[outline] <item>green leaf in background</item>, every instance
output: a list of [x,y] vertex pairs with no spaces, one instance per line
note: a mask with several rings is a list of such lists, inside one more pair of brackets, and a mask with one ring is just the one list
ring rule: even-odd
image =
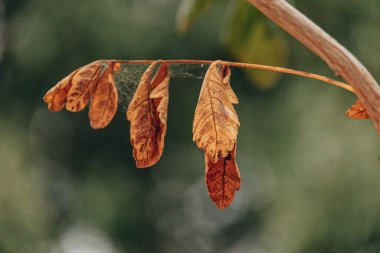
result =
[[207,8],[216,0],[182,0],[179,6],[177,13],[177,28],[180,33],[186,33],[191,26],[194,22],[196,18],[200,16],[201,14],[207,10]]
[[[276,66],[283,66],[287,63],[288,55],[288,49],[287,44],[278,28],[273,25],[266,17],[244,0],[238,0],[233,4],[226,29],[222,37],[224,43],[228,50],[237,61]],[[278,81],[280,74],[275,72],[258,70],[251,70],[247,69],[246,72],[248,77],[256,87],[264,89],[271,88]]]

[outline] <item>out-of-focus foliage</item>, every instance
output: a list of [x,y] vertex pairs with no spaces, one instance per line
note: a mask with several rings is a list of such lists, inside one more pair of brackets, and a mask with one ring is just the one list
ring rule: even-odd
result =
[[202,13],[206,11],[207,9],[215,0],[182,0],[179,7],[177,14],[177,28],[179,32],[184,33],[188,31],[188,30],[193,24],[197,17],[199,17]]
[[[129,126],[123,113],[119,113],[107,128],[97,131],[90,129],[87,113],[49,112],[41,99],[46,91],[73,70],[97,59],[156,59],[179,58],[230,60],[224,50],[216,46],[228,1],[218,1],[194,25],[185,36],[177,36],[175,19],[178,1],[172,0],[70,0],[57,2],[46,0],[7,0],[1,25],[5,27],[4,50],[0,71],[0,252],[15,253],[26,252],[73,253],[79,252],[104,253],[177,252],[221,253],[276,252],[286,253],[327,252],[339,253],[380,252],[380,188],[379,139],[370,121],[357,121],[346,118],[344,112],[355,100],[354,96],[335,87],[322,85],[319,81],[290,76],[281,78],[277,87],[265,93],[251,88],[241,71],[233,67],[231,84],[240,102],[236,107],[241,125],[238,138],[239,152],[236,157],[243,180],[234,202],[227,210],[220,212],[209,201],[204,180],[204,157],[192,142],[191,126],[201,83],[199,77],[207,68],[190,66],[195,75],[180,74],[181,69],[173,70],[178,74],[171,81],[168,114],[168,132],[165,142],[165,151],[159,163],[149,170],[135,169],[129,137]],[[380,5],[379,1],[309,0],[297,2],[297,7],[349,49],[380,79],[379,43]],[[289,67],[330,76],[332,71],[299,43],[289,38]],[[177,76],[192,76],[196,79],[184,79]],[[129,93],[121,90],[126,102]],[[120,79],[118,83],[135,83]]]
[[33,165],[34,159],[28,154],[26,146],[27,140],[27,136],[18,128],[9,124],[3,117],[0,123],[0,159],[1,163],[0,170],[0,183],[1,187],[0,194],[0,252],[35,252],[40,250],[44,251],[43,247],[46,239],[49,234],[51,226],[46,218],[49,216],[49,205],[44,198],[42,178],[39,169]]
[[[227,27],[223,32],[223,42],[226,46],[228,50],[237,61],[251,63],[275,66],[285,66],[287,62],[288,53],[287,43],[277,27],[262,14],[245,0],[238,0],[231,4],[231,17],[229,17]],[[263,89],[267,89],[273,86],[278,80],[281,74],[270,71],[261,71],[246,69],[247,76],[255,86]]]
[[[227,49],[236,61],[252,63],[275,66],[285,66],[288,59],[288,47],[283,35],[277,27],[261,13],[245,0],[233,0],[228,6],[226,13],[226,17],[219,29],[221,36],[222,43]],[[179,18],[177,24],[181,32],[186,32],[196,18],[200,16],[204,11],[213,1],[194,1],[184,0],[180,6],[178,13]],[[261,71],[245,69],[248,77],[254,86],[263,89],[267,89],[273,87],[278,81],[280,74],[272,71]]]

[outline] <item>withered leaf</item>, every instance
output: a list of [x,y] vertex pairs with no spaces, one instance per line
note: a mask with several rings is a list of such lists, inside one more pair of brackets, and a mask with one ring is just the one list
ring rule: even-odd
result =
[[359,100],[356,100],[356,103],[353,105],[352,105],[350,109],[346,111],[346,115],[351,118],[356,119],[368,119],[370,118],[365,107],[364,106]]
[[231,150],[225,158],[220,158],[215,164],[210,160],[207,154],[205,154],[206,172],[206,183],[210,197],[215,204],[219,209],[224,209],[229,206],[232,202],[234,198],[235,192],[240,189],[240,172],[239,172],[235,157],[236,155],[236,144],[232,151]]
[[151,91],[150,98],[153,103],[155,110],[155,118],[158,122],[158,126],[156,126],[156,137],[157,151],[156,158],[158,162],[163,152],[164,146],[164,139],[166,134],[167,128],[167,111],[169,100],[169,85],[170,75],[168,70],[169,64],[163,64],[158,70],[153,80],[151,87]]
[[197,106],[195,112],[193,124],[193,139],[196,143],[198,147],[204,150],[206,155],[210,158],[211,162],[216,163],[222,158],[227,157],[232,150],[236,142],[238,131],[240,125],[237,114],[232,104],[237,104],[238,100],[230,85],[230,78],[231,72],[229,67],[219,65],[217,61],[211,64],[205,76],[202,86]]
[[107,63],[104,61],[99,60],[89,64],[81,68],[72,78],[72,86],[69,91],[67,97],[66,110],[74,112],[78,112],[84,109],[87,105],[96,88],[96,86],[98,83],[101,73],[100,73]]
[[111,121],[116,113],[117,109],[118,99],[118,92],[116,88],[114,83],[113,72],[113,67],[111,63],[101,76],[96,87],[90,106],[89,115],[91,127],[95,129],[105,128]]
[[130,123],[130,133],[131,143],[133,147],[133,155],[136,162],[136,167],[141,168],[149,167],[158,162],[162,154],[164,146],[164,138],[166,134],[167,109],[169,99],[168,88],[170,76],[168,69],[169,65],[165,63],[161,65],[153,79],[150,78],[155,68],[159,61],[155,61],[149,66],[141,77],[138,87],[127,109],[127,118]]
[[73,76],[77,73],[78,69],[63,79],[56,85],[49,90],[43,98],[45,103],[48,104],[48,109],[52,111],[60,111],[65,106],[67,99],[67,95],[69,91],[72,86],[72,80]]
[[69,75],[48,91],[44,98],[45,103],[47,103],[50,110],[57,111],[61,110],[66,104],[66,108],[68,111],[77,112],[83,110],[91,99],[89,114],[91,126],[95,129],[103,128],[107,126],[116,113],[118,100],[118,93],[114,83],[113,73],[120,70],[121,63],[114,61],[98,60],[80,68]]

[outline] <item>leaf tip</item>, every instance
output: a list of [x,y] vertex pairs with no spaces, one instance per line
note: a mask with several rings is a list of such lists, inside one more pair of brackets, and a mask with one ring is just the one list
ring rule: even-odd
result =
[[228,156],[224,158],[220,158],[216,163],[212,162],[212,161],[207,154],[205,154],[206,172],[206,179],[205,179],[209,194],[211,199],[218,209],[222,210],[230,206],[234,200],[235,194],[240,188],[240,172],[239,172],[235,157],[236,155],[236,143],[233,150],[229,152]]

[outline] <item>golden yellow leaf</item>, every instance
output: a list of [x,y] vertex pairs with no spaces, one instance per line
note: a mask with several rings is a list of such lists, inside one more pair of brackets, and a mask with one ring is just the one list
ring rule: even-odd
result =
[[114,83],[113,72],[113,67],[111,63],[101,76],[96,87],[90,106],[89,115],[91,127],[95,129],[105,128],[111,121],[116,113],[117,109],[118,101],[118,92],[116,88]]
[[365,107],[364,106],[359,100],[356,100],[356,103],[353,105],[352,105],[350,109],[346,111],[346,115],[351,118],[356,119],[368,119],[370,118]]
[[101,74],[102,68],[106,64],[110,64],[105,61],[98,60],[87,65],[81,68],[72,78],[72,86],[67,94],[67,98],[66,109],[73,112],[78,112],[84,109],[87,105],[96,88]]
[[52,111],[59,111],[65,106],[67,99],[67,95],[72,85],[72,79],[75,74],[78,70],[76,70],[62,80],[56,85],[49,90],[44,97],[44,102],[48,105],[48,109]]
[[225,158],[220,158],[215,164],[210,160],[207,154],[205,154],[206,172],[206,183],[210,197],[215,204],[219,209],[223,209],[229,206],[232,202],[234,198],[235,192],[240,189],[240,172],[239,172],[235,157],[236,155],[236,144],[232,151],[231,150]]
[[203,149],[213,163],[218,162],[222,158],[227,157],[232,150],[236,142],[238,131],[240,125],[237,114],[232,104],[237,104],[238,100],[230,85],[230,80],[231,72],[229,67],[220,65],[217,61],[211,64],[205,76],[196,108],[193,123],[193,139],[199,148]]
[[131,143],[133,147],[133,155],[136,162],[136,167],[141,168],[149,167],[155,164],[160,158],[162,154],[164,146],[164,138],[166,134],[167,109],[169,96],[168,91],[168,86],[170,77],[168,69],[169,65],[165,64],[161,65],[153,79],[150,78],[155,68],[159,61],[155,61],[149,66],[141,77],[138,87],[127,109],[127,118],[130,123],[130,133]]

